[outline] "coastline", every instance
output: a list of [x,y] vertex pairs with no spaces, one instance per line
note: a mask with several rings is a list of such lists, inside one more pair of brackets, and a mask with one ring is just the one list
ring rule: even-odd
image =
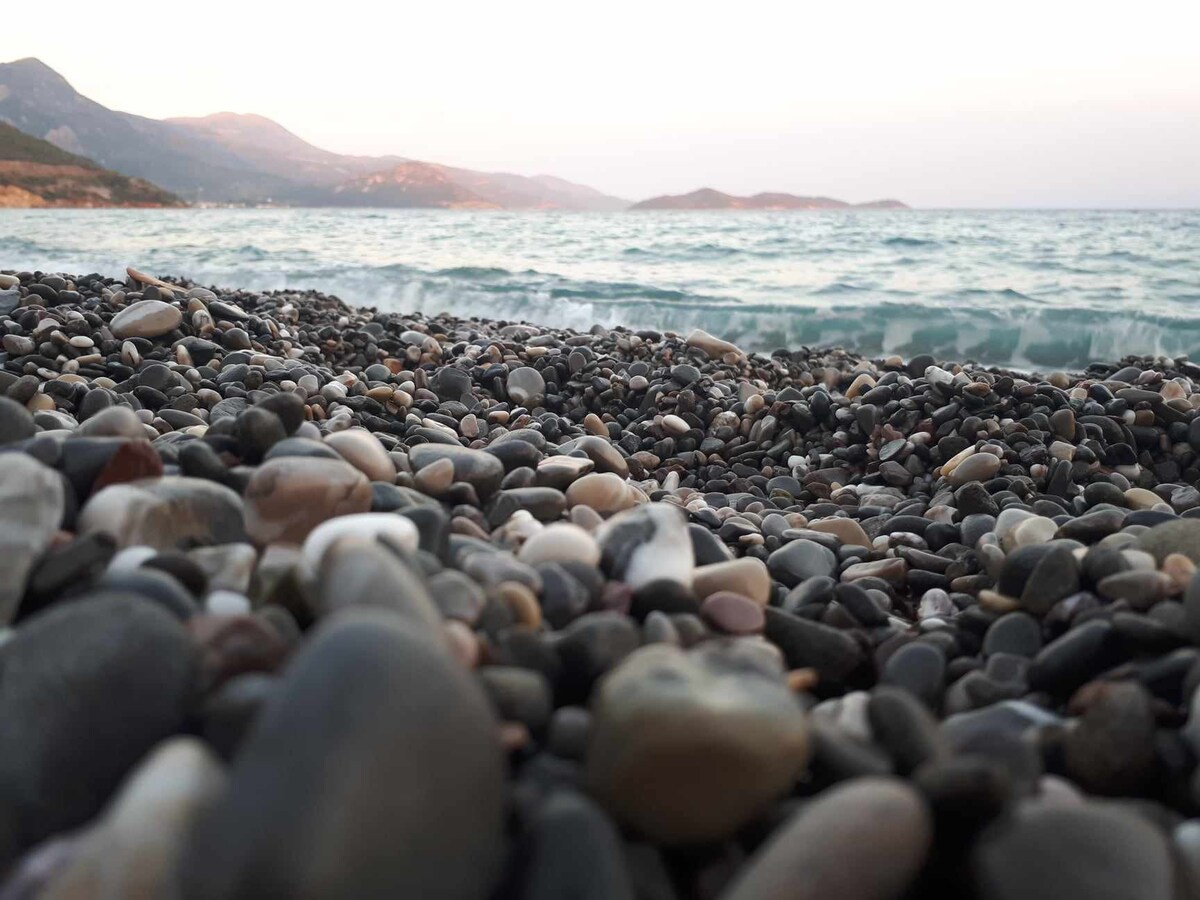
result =
[[[9,625],[0,703],[0,789],[23,826],[0,849],[14,884],[78,884],[126,828],[161,828],[160,886],[183,882],[194,896],[224,896],[253,884],[284,894],[451,896],[537,896],[535,885],[597,885],[617,899],[658,878],[679,896],[753,900],[783,882],[840,883],[843,897],[943,890],[1016,898],[1038,873],[1107,854],[1127,895],[1153,896],[1174,878],[1170,854],[1198,855],[1176,827],[1197,813],[1193,700],[1200,660],[1200,367],[1184,359],[1133,357],[1040,376],[918,357],[871,359],[840,348],[748,353],[710,333],[546,328],[525,323],[353,309],[325,293],[212,290],[130,270],[126,279],[1,274],[0,547],[13,563],[0,582],[0,611]],[[150,783],[183,773],[176,816],[149,802],[122,816],[106,815]],[[71,855],[48,857],[45,841],[74,829]],[[141,850],[127,845],[116,869],[133,873]],[[288,864],[301,840],[318,863]],[[61,785],[52,795],[21,791],[26,783]],[[1103,803],[1111,795],[1141,798],[1142,806]]]

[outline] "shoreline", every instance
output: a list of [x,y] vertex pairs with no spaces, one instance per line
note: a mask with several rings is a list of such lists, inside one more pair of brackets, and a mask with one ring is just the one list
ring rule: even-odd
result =
[[1200,679],[1200,367],[1184,359],[1134,357],[1041,376],[915,357],[872,360],[838,348],[749,354],[709,333],[543,328],[532,324],[354,309],[320,292],[213,290],[129,270],[127,279],[0,274],[0,549],[9,563],[0,579],[0,760],[0,863],[9,890],[129,890],[134,885],[210,898],[259,893],[344,896],[760,898],[958,895],[1017,898],[1050,884],[1069,897],[1103,860],[1113,895],[1161,898],[1200,888],[1197,683]]

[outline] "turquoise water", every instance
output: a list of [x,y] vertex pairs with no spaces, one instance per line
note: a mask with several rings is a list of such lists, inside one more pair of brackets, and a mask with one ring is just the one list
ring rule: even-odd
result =
[[1075,366],[1132,353],[1200,354],[1200,212],[964,211],[744,213],[518,213],[394,210],[0,210],[0,268],[118,275],[126,265],[228,287],[321,289],[356,305],[484,316],[582,328],[595,324],[681,330],[698,326],[754,349],[839,344],[870,354],[930,352],[942,358],[1039,367]]

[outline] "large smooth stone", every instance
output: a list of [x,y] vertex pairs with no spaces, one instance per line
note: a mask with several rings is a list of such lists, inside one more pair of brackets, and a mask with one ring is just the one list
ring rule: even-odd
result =
[[694,566],[694,554],[684,515],[678,508],[664,504],[645,504],[613,516],[597,530],[596,537],[600,544],[603,568],[611,578],[625,582],[635,589],[654,581],[672,581],[690,588]]
[[372,433],[360,428],[353,428],[331,434],[325,438],[324,443],[337,451],[339,455],[373,481],[390,483],[394,481],[396,472],[394,463],[381,443]]
[[161,479],[111,485],[95,492],[78,515],[77,528],[80,534],[99,533],[110,535],[120,547],[143,545],[159,550],[178,549],[244,541],[246,537],[243,521],[243,500],[231,489],[204,479],[170,475]]
[[893,778],[869,777],[856,779],[821,792],[804,806],[748,861],[722,900],[897,900],[902,897],[924,864],[933,840],[933,819],[921,795],[906,783]]
[[253,541],[261,545],[278,542],[301,544],[315,527],[333,517],[370,511],[372,497],[370,483],[362,473],[346,462],[310,457],[281,457],[264,462],[251,478],[245,492],[246,532]]
[[1172,897],[1172,862],[1166,838],[1150,822],[1133,812],[1097,802],[1071,806],[1040,804],[993,826],[976,843],[971,862],[977,894],[980,900],[1167,900]]
[[632,653],[601,681],[593,697],[593,727],[587,757],[587,782],[591,790],[616,817],[659,843],[683,843],[721,840],[751,820],[786,792],[805,768],[810,754],[809,731],[805,714],[782,680],[782,672],[762,663],[755,653],[720,644],[704,645],[689,653],[667,644],[652,644]]
[[481,500],[485,500],[498,489],[505,473],[503,464],[495,455],[455,445],[441,444],[420,444],[409,449],[408,456],[414,472],[443,459],[448,459],[454,466],[454,480],[471,484]]
[[59,528],[63,517],[65,492],[62,478],[58,473],[25,454],[17,452],[0,455],[0,561],[0,626],[12,620],[24,594],[29,574]]
[[123,339],[135,337],[154,338],[167,334],[179,326],[182,320],[182,311],[173,305],[159,300],[142,300],[127,307],[116,314],[108,325],[116,339]]
[[296,657],[237,755],[224,799],[197,827],[181,868],[180,887],[188,900],[281,897],[308,900],[320,898],[485,900],[492,891],[503,853],[503,797],[505,766],[488,702],[468,673],[423,634],[409,630],[393,614],[356,612],[325,625]]
[[125,900],[129,898],[169,897],[175,894],[174,874],[184,843],[197,815],[220,797],[226,785],[225,774],[218,760],[203,742],[191,737],[178,737],[160,744],[132,773],[101,818],[84,833],[79,842],[72,847],[68,866],[54,875],[38,895],[39,900]]
[[13,817],[0,828],[19,847],[28,847],[46,837],[84,823],[99,811],[129,770],[152,746],[182,729],[199,677],[199,655],[180,621],[161,607],[140,598],[106,596],[52,608],[26,621],[0,652],[0,816]]

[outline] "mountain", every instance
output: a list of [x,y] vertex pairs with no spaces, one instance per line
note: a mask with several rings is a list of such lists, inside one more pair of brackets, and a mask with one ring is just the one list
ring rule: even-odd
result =
[[335,196],[343,196],[357,206],[475,209],[499,209],[499,205],[488,200],[451,179],[443,167],[409,160],[388,170],[358,177],[332,188]]
[[[159,184],[190,200],[231,203],[299,205],[383,205],[381,199],[392,195],[414,206],[424,191],[398,190],[396,184],[412,184],[413,170],[365,184],[364,177],[395,172],[410,161],[398,156],[368,157],[338,154],[313,146],[268,118],[226,112],[204,117],[157,120],[109,109],[79,94],[62,76],[37,59],[28,58],[0,65],[0,120],[72,153],[87,156],[103,166]],[[623,209],[628,202],[558,179],[438,167],[445,178],[463,190],[457,194],[443,186],[429,193],[443,205],[475,203],[513,209]],[[426,170],[421,177],[435,177]]]
[[128,177],[99,166],[89,159],[69,153],[50,143],[26,134],[10,125],[0,122],[0,207],[108,207],[112,206],[145,207],[183,206],[179,198],[144,180]]
[[824,197],[809,197],[777,192],[761,193],[746,197],[731,195],[709,188],[704,188],[687,194],[658,196],[635,204],[629,209],[636,210],[814,210],[837,209],[909,209],[907,205],[895,200],[882,200],[859,204],[851,204],[845,201]]
[[321,186],[331,186],[405,162],[401,157],[370,157],[341,155],[315,147],[272,120],[259,115],[222,112],[199,118],[170,118],[162,121],[188,131],[198,138],[214,142],[235,155],[247,165],[277,177],[302,181]]
[[[389,206],[381,198],[396,195],[403,207],[427,205],[414,201],[422,191],[400,194],[386,184],[397,181],[408,185],[429,179],[431,206],[468,206],[472,208],[547,209],[609,211],[629,208],[628,202],[553,176],[528,177],[509,173],[488,173],[389,156],[369,157],[336,154],[311,145],[270,119],[252,114],[220,113],[202,118],[179,118],[164,120],[215,141],[250,164],[281,177],[300,177],[311,185],[333,189],[322,201],[333,205]],[[434,188],[434,183],[448,182],[464,189],[455,195]],[[393,172],[394,178],[367,178]]]

